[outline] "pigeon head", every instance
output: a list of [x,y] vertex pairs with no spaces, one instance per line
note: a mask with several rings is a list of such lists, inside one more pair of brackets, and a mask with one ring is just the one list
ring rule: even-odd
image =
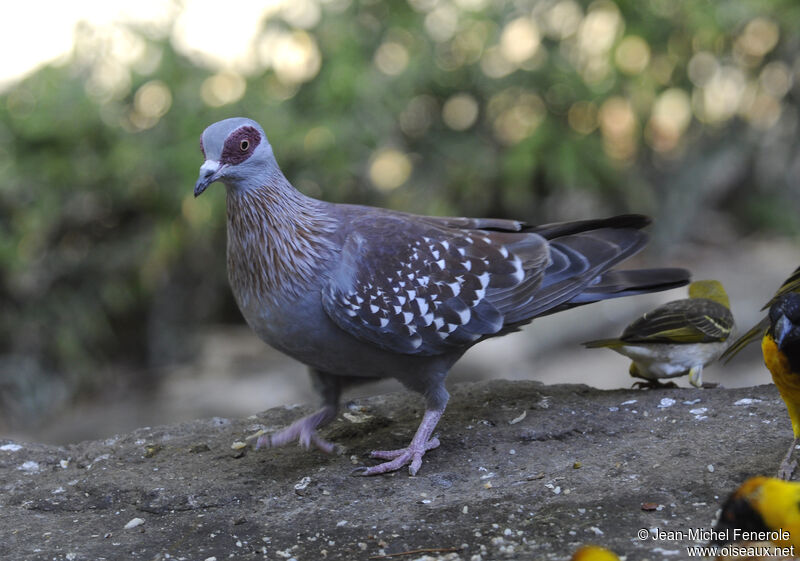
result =
[[200,169],[200,173],[194,189],[195,197],[200,195],[212,182],[221,181],[228,186],[246,189],[252,183],[258,183],[259,177],[263,177],[265,171],[277,167],[271,147],[261,126],[253,120],[239,117],[222,120],[207,127],[201,135],[200,144],[205,160]]

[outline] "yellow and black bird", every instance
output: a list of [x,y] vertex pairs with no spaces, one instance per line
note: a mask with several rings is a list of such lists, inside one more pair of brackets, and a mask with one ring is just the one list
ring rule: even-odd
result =
[[609,550],[600,546],[590,545],[584,545],[573,554],[571,561],[620,561],[618,556]]
[[719,280],[694,281],[689,286],[689,298],[670,302],[646,313],[627,326],[619,338],[595,340],[583,343],[587,348],[607,347],[632,359],[630,370],[631,376],[644,379],[647,386],[660,387],[659,379],[672,378],[688,374],[690,383],[701,388],[703,368],[718,358],[726,348],[734,323],[727,294]]
[[[741,336],[725,350],[720,359],[728,362],[739,352],[748,345],[762,338],[769,325],[769,318],[766,314],[759,322]],[[784,282],[776,292],[774,296],[762,307],[762,311],[771,307],[777,300],[781,296],[788,293],[800,293],[800,267],[798,267]]]
[[[737,541],[772,541],[776,546],[783,547],[796,546],[800,551],[800,483],[783,481],[779,479],[761,476],[747,479],[737,490],[732,493],[723,505],[720,517],[714,529],[715,539],[713,544],[720,546]],[[767,539],[753,539],[753,533],[768,533]],[[744,531],[750,534],[743,535]]]
[[769,325],[762,339],[762,350],[765,363],[772,375],[773,381],[778,388],[781,396],[787,407],[793,430],[794,439],[779,469],[778,478],[789,480],[797,464],[792,459],[793,452],[800,438],[800,293],[788,292],[778,297],[770,307],[768,317]]

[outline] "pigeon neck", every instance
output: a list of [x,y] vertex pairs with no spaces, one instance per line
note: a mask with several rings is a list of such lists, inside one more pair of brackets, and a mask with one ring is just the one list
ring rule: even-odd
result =
[[227,189],[228,271],[230,282],[239,305],[244,309],[252,305],[305,294],[312,283],[319,280],[318,269],[335,251],[329,237],[336,227],[336,221],[327,213],[328,205],[299,193],[278,170],[258,187],[245,189]]

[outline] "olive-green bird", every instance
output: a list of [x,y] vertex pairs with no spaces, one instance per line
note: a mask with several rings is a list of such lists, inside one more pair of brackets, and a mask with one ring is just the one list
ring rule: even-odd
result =
[[[740,337],[722,354],[721,359],[727,362],[731,360],[734,356],[749,344],[761,340],[770,325],[769,315],[765,315],[760,321]],[[767,310],[783,295],[791,292],[796,293],[800,293],[800,266],[793,271],[793,272],[783,283],[772,298],[761,308],[761,311]]]
[[645,380],[647,386],[656,387],[662,385],[658,379],[672,378],[688,374],[690,383],[701,388],[703,368],[718,358],[726,349],[734,324],[728,297],[721,283],[714,280],[693,281],[689,286],[689,298],[669,302],[645,314],[627,326],[619,338],[598,340],[582,343],[588,348],[607,347],[632,359],[630,370],[631,376]]

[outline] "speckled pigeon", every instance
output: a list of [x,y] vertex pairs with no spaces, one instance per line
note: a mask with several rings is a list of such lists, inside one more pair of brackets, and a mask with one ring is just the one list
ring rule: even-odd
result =
[[232,292],[247,323],[266,343],[309,366],[315,386],[322,398],[322,408],[275,434],[258,438],[257,447],[282,445],[297,440],[306,448],[312,444],[330,453],[335,446],[319,437],[316,430],[336,418],[342,388],[372,379],[391,377],[423,395],[427,406],[418,429],[407,448],[372,452],[372,457],[386,461],[360,471],[366,475],[390,472],[410,463],[409,472],[416,475],[425,452],[440,445],[433,433],[449,399],[444,382],[449,369],[474,343],[514,331],[534,318],[600,300],[673,288],[688,283],[689,273],[684,269],[609,270],[616,264],[643,248],[647,236],[639,230],[650,222],[646,217],[637,215],[533,226],[515,220],[421,216],[378,208],[323,202],[303,195],[290,184],[279,168],[261,125],[247,118],[230,118],[209,126],[200,137],[204,159],[194,191],[197,197],[214,181],[224,182],[227,194],[227,267]]

